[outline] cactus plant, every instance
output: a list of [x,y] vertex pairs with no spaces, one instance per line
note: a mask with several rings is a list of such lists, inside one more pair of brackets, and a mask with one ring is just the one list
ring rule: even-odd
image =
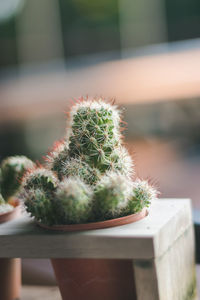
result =
[[47,168],[55,172],[56,172],[57,175],[59,179],[62,179],[62,174],[61,170],[63,165],[63,162],[68,159],[68,143],[64,140],[60,140],[62,141],[56,141],[53,146],[53,147],[46,157],[45,158],[47,166]]
[[89,218],[92,206],[91,204],[92,200],[92,192],[91,188],[78,178],[70,177],[61,182],[56,192],[55,197],[55,206],[57,207],[56,212],[59,217],[60,215],[60,221],[64,224],[71,224],[82,223],[87,222],[88,218]]
[[46,224],[75,224],[87,222],[105,220],[131,214],[140,211],[144,207],[149,205],[152,200],[156,197],[156,191],[145,181],[137,180],[133,182],[134,170],[133,160],[124,146],[121,131],[121,111],[114,105],[101,98],[89,99],[80,98],[72,108],[69,114],[67,133],[65,139],[55,144],[53,148],[46,157],[46,163],[43,167],[30,169],[23,178],[23,191],[22,196],[28,211],[39,221]]
[[116,147],[121,144],[120,123],[120,114],[116,107],[108,104],[99,99],[98,101],[87,101],[79,102],[72,108],[70,116],[70,124],[68,136],[69,142],[69,155],[72,157],[80,157],[88,163],[92,167],[98,168],[101,172],[105,172],[109,168],[110,156]]
[[1,164],[0,185],[0,189],[3,197],[7,202],[9,198],[9,197],[13,196],[19,191],[20,185],[21,185],[20,180],[26,170],[30,168],[33,168],[35,164],[29,159],[27,157],[23,156],[12,156],[3,160]]
[[41,189],[45,191],[51,191],[55,189],[58,183],[58,180],[56,176],[53,172],[41,166],[40,167],[36,167],[32,169],[29,169],[24,175],[22,180],[22,184],[25,190],[27,191],[32,189],[35,188]]
[[54,211],[54,209],[52,203],[52,193],[46,191],[41,188],[37,188],[35,187],[23,192],[23,197],[25,200],[24,204],[25,203],[27,211],[38,221],[41,221],[46,224],[51,225],[56,223],[56,217]]
[[33,216],[34,216],[37,221],[41,221],[41,220],[45,223],[50,225],[56,223],[56,218],[53,205],[52,206],[53,192],[55,191],[58,184],[58,180],[55,174],[51,171],[40,166],[27,171],[24,176],[22,180],[23,191],[21,195],[23,198],[28,212]]
[[148,183],[148,181],[144,180],[142,180],[138,178],[134,183],[133,181],[132,193],[132,197],[129,199],[127,207],[125,209],[124,214],[131,214],[136,213],[140,211],[145,207],[149,207],[152,201],[157,198],[158,192],[155,188]]
[[118,171],[124,175],[131,179],[133,177],[134,173],[134,166],[133,161],[127,150],[124,146],[122,146],[115,148],[110,157],[110,167],[109,169],[113,171]]
[[61,174],[63,178],[71,176],[76,176],[81,179],[85,182],[92,185],[96,183],[100,178],[101,174],[99,170],[97,168],[93,168],[87,163],[79,158],[72,158],[63,162],[63,166],[60,171],[60,175]]
[[102,220],[119,217],[121,215],[122,211],[127,205],[129,199],[130,199],[132,192],[132,182],[125,176],[117,172],[109,172],[105,174],[97,184],[95,188],[94,195],[93,214],[94,212],[95,219]]

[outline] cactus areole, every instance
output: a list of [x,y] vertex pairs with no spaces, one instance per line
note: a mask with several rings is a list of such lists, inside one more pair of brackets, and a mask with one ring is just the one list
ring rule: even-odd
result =
[[44,166],[35,167],[29,170],[25,174],[22,181],[23,189],[21,193],[27,211],[41,224],[54,227],[62,225],[71,225],[89,224],[97,222],[104,222],[129,216],[143,211],[144,217],[144,208],[149,206],[153,199],[157,198],[157,192],[147,181],[135,178],[134,165],[131,157],[127,150],[123,144],[122,127],[123,123],[121,110],[114,104],[101,98],[89,99],[91,98],[79,98],[71,108],[67,122],[67,129],[66,136],[63,140],[56,142],[53,148],[45,158],[46,161]]

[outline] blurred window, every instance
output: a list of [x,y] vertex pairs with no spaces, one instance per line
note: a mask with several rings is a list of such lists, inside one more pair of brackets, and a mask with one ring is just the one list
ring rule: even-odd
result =
[[[41,57],[39,53],[35,54],[36,60],[40,61],[44,58],[53,59],[60,55],[67,59],[77,56],[112,52],[112,58],[120,58],[120,54],[123,47],[134,48],[163,42],[197,38],[200,38],[200,0],[194,0],[108,0],[95,1],[85,0],[54,0],[50,1],[26,0],[0,0],[0,67],[15,66],[22,60],[21,53],[24,54],[19,47],[19,45],[25,46],[25,51],[35,48],[36,52],[42,52]],[[59,45],[59,38],[55,40],[59,30],[64,49],[53,49],[55,45]],[[60,24],[58,25],[54,13],[56,9]],[[41,32],[41,37],[37,35],[39,26]],[[28,40],[29,30],[32,35]],[[49,49],[50,54],[48,55],[46,48]],[[54,31],[53,25],[58,26]],[[55,31],[55,37],[51,38]],[[34,32],[34,25],[37,32]],[[51,23],[51,18],[55,19]],[[23,41],[24,33],[26,36]],[[35,15],[30,18],[31,14]]]

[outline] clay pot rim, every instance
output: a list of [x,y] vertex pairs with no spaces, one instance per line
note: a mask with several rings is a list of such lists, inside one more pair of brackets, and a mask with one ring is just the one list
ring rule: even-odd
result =
[[9,211],[4,213],[0,213],[0,223],[3,223],[13,219],[17,216],[19,215],[20,209],[20,202],[17,198],[15,204],[16,205],[11,205],[14,207],[12,211]]
[[36,221],[37,225],[45,229],[57,231],[65,231],[69,232],[78,231],[90,230],[107,228],[124,225],[136,222],[144,218],[148,215],[148,211],[146,207],[140,211],[140,212],[118,218],[102,221],[87,223],[77,224],[61,225],[57,225],[49,226],[42,223],[38,221]]

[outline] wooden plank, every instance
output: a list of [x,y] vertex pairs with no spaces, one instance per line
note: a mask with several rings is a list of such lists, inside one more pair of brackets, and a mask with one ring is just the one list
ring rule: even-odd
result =
[[135,284],[136,288],[137,300],[142,300],[146,299],[151,300],[159,300],[158,278],[156,266],[154,259],[148,259],[146,260],[137,260],[133,261],[133,265],[135,278]]
[[191,225],[191,220],[190,201],[187,199],[162,199],[154,202],[148,216],[144,219],[138,222],[131,224],[107,229],[70,233],[48,231],[38,227],[28,216],[24,215],[19,219],[0,225],[0,257],[44,258],[59,257],[96,258],[148,259],[160,256],[172,245],[177,238],[184,234]]
[[137,300],[141,300],[145,299],[152,300],[189,300],[196,299],[196,278],[194,256],[194,248],[193,225],[182,236],[178,238],[176,242],[162,256],[155,259],[134,261],[133,263],[134,267],[135,279],[137,295]]

